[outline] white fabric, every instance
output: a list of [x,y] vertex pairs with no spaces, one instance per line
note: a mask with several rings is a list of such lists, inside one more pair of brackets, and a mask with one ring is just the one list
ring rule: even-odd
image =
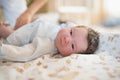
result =
[[54,42],[47,38],[43,39],[44,38],[35,37],[37,38],[34,38],[33,42],[30,44],[25,45],[20,47],[18,46],[11,45],[3,44],[1,49],[5,56],[3,57],[6,59],[14,61],[27,61],[40,57],[42,55],[50,53],[53,53],[55,48],[54,43]]
[[27,9],[26,0],[0,0],[0,5],[3,10],[5,17],[6,20],[11,26],[13,28],[16,22],[16,19]]
[[59,26],[51,25],[51,24],[44,22],[39,19],[34,22],[26,25],[22,27],[13,33],[6,39],[2,45],[1,50],[1,54],[3,54],[5,59],[8,59],[14,61],[26,61],[34,59],[42,55],[50,53],[57,53],[57,50],[55,46],[54,41],[59,30],[65,27],[71,27],[75,25],[71,23],[61,24],[63,25]]

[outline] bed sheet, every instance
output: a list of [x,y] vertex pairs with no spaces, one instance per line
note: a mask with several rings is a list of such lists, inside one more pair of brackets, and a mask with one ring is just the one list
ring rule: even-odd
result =
[[107,55],[104,53],[100,53],[102,54],[94,55],[90,55],[74,54],[70,56],[66,57],[63,57],[59,55],[53,55],[55,56],[49,55],[45,55],[35,60],[29,62],[23,63],[13,62],[9,62],[2,60],[0,62],[0,80],[120,80],[120,57],[116,57]]

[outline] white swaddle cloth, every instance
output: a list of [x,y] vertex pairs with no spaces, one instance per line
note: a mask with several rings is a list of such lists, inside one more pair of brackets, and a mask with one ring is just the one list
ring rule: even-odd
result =
[[57,52],[57,50],[54,43],[54,40],[56,36],[58,31],[59,31],[59,28],[56,27],[56,28],[51,25],[47,24],[47,23],[42,21],[38,19],[34,22],[23,26],[14,32],[5,40],[4,41],[1,48],[1,55],[5,55],[1,57],[3,57],[3,58],[14,61],[28,61],[36,58],[41,56],[42,55],[46,54],[51,53]]

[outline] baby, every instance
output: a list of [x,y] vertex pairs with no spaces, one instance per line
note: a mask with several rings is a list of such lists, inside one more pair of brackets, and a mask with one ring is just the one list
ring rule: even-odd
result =
[[23,26],[17,30],[15,31],[14,31],[8,28],[6,24],[0,24],[0,37],[5,39],[1,42],[0,51],[0,57],[8,60],[17,61],[27,61],[32,60],[41,56],[42,55],[50,53],[59,53],[64,56],[68,56],[72,54],[77,53],[84,54],[82,53],[90,54],[94,53],[96,50],[98,45],[99,37],[98,33],[91,29],[83,26],[76,26],[76,25],[72,23],[68,23],[62,24],[58,26],[53,25],[45,22],[39,19],[37,19],[37,20],[33,22]]

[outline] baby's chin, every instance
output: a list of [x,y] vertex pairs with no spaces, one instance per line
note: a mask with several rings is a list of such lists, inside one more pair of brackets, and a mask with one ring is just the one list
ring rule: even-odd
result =
[[66,56],[68,56],[72,54],[70,53],[60,52],[61,55],[65,57]]

